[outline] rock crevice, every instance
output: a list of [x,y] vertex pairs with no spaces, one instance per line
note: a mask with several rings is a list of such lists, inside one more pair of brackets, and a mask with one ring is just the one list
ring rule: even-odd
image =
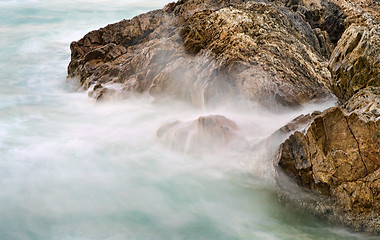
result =
[[348,121],[347,117],[345,117],[345,118],[347,125],[348,128],[353,137],[357,144],[358,153],[365,169],[366,175],[370,174],[368,172],[368,171],[367,167],[364,161],[361,153],[359,141],[358,140],[355,136],[352,130]]

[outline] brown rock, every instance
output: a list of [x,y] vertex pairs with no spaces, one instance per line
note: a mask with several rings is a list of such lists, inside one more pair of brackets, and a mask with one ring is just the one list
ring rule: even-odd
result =
[[344,103],[360,90],[370,86],[380,87],[380,28],[378,25],[364,26],[360,26],[352,24],[344,33],[337,46],[331,56],[329,67],[331,72],[332,72],[334,81],[332,87],[333,91],[340,101]]
[[[289,124],[281,129],[277,134],[282,134],[296,130],[281,146],[278,165],[278,182],[282,189],[280,194],[297,202],[303,206],[310,208],[315,212],[324,214],[332,220],[344,223],[358,229],[380,232],[380,216],[378,196],[378,182],[380,162],[380,140],[379,114],[380,103],[379,86],[380,82],[379,75],[379,23],[380,17],[380,5],[371,0],[365,1],[355,1],[284,0],[279,2],[301,15],[314,29],[319,41],[328,43],[325,48],[321,47],[321,52],[325,54],[331,52],[330,40],[334,48],[330,57],[329,66],[333,79],[331,83],[331,89],[343,105],[338,107],[327,110],[313,118],[305,116],[298,119],[302,124]],[[294,187],[288,187],[289,182],[283,177],[283,173],[300,186],[311,192],[314,197],[308,197],[293,192]],[[303,123],[302,119],[309,123]],[[302,129],[302,125],[307,126]]]
[[247,143],[246,141],[239,132],[238,126],[232,121],[223,116],[215,115],[200,117],[196,120],[188,122],[183,122],[177,121],[166,124],[159,128],[157,132],[157,137],[162,141],[177,149],[183,150],[189,152],[196,150],[196,152],[221,150],[227,147],[244,147]]
[[346,102],[343,106],[348,112],[355,112],[361,117],[367,120],[371,120],[374,121],[380,117],[380,88],[378,87],[370,87],[361,90],[353,96],[350,100]]
[[380,82],[379,75],[379,41],[380,4],[372,0],[352,0],[348,1],[344,0],[331,0],[327,1],[315,0],[272,0],[287,7],[302,16],[302,18],[310,24],[314,30],[320,44],[320,50],[324,56],[330,57],[329,66],[333,78],[331,89],[341,102],[344,103],[358,91],[369,86],[379,86]]
[[119,83],[123,86],[120,91],[148,92],[156,98],[173,97],[190,102],[198,106],[228,101],[229,97],[243,96],[270,106],[277,104],[295,106],[329,97],[330,74],[327,68],[326,49],[321,51],[321,41],[328,42],[330,37],[325,32],[312,29],[308,23],[297,14],[285,8],[268,3],[260,3],[248,1],[187,0],[169,4],[163,9],[140,15],[130,20],[125,20],[89,33],[84,38],[71,44],[72,57],[68,70],[69,77],[77,77],[85,90],[96,84]]
[[330,108],[314,118],[308,129],[302,132],[298,131],[293,134],[282,144],[280,149],[278,167],[300,185],[313,192],[327,196],[335,201],[334,212],[335,218],[358,229],[364,229],[372,231],[380,231],[379,225],[380,213],[380,201],[375,201],[378,197],[378,186],[380,167],[380,118],[370,118],[363,114],[372,108],[368,106],[374,97],[378,103],[380,96],[377,88],[370,88],[355,95],[346,106],[351,112],[340,107]]
[[319,42],[319,47],[325,56],[329,57],[333,49],[343,33],[345,29],[347,15],[345,15],[350,13],[346,12],[342,9],[341,3],[342,1],[336,1],[306,0],[282,0],[278,3],[288,8],[300,15],[316,32],[317,37]]
[[330,76],[323,63],[321,54],[315,48],[318,41],[309,25],[296,15],[289,11],[269,4],[250,2],[240,5],[236,5],[215,11],[206,10],[202,12],[197,12],[186,21],[186,25],[181,31],[181,35],[184,39],[184,44],[188,53],[197,54],[204,50],[211,50],[219,59],[229,78],[238,88],[241,94],[260,102],[277,102],[286,105],[298,105],[312,100],[321,99],[328,95],[328,91],[325,85]]

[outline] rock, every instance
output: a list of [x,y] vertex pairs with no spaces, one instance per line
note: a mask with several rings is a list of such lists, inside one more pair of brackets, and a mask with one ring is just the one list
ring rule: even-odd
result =
[[279,145],[283,143],[290,135],[297,131],[301,131],[307,127],[314,118],[320,114],[319,110],[312,113],[305,115],[303,114],[297,117],[276,131],[268,137],[258,142],[251,147],[256,151],[259,149],[265,149],[267,153],[266,159],[269,161],[276,157],[276,151]]
[[320,48],[325,56],[329,57],[333,49],[343,33],[345,29],[345,22],[347,17],[341,6],[340,7],[342,1],[331,1],[309,0],[284,0],[279,3],[290,9],[298,14],[316,31],[316,35],[319,41]]
[[380,87],[380,29],[379,25],[363,26],[352,24],[344,33],[337,46],[331,56],[329,67],[333,75],[334,83],[333,81],[332,90],[339,99],[343,103],[350,99],[356,92],[369,86]]
[[186,22],[185,26],[180,30],[183,38],[186,51],[191,54],[198,54],[205,50],[211,51],[218,59],[221,67],[227,75],[229,81],[236,85],[241,94],[261,103],[276,102],[285,105],[299,105],[317,99],[322,99],[329,95],[329,91],[325,86],[330,76],[324,65],[318,46],[318,41],[309,25],[291,11],[270,4],[251,2],[243,4],[226,7],[216,11],[207,10],[193,14]]
[[320,115],[322,113],[319,111],[314,111],[313,113],[304,115],[304,114],[301,115],[297,117],[284,126],[282,127],[273,134],[271,135],[275,137],[279,135],[285,135],[303,129],[308,125],[309,125],[312,120],[314,120],[315,117]]
[[343,104],[349,99],[359,90],[369,86],[379,86],[380,82],[379,75],[379,55],[380,43],[379,39],[380,5],[371,0],[361,1],[353,0],[355,1],[333,0],[328,1],[314,0],[284,0],[275,2],[291,9],[300,15],[313,28],[320,43],[320,47],[321,51],[325,56],[330,57],[329,66],[333,79],[331,87],[332,91]]
[[243,147],[247,145],[246,141],[239,131],[238,126],[232,121],[223,116],[217,115],[211,115],[209,116],[199,117],[197,120],[186,122],[175,121],[164,125],[158,129],[157,136],[161,141],[167,143],[174,148],[182,150],[186,152],[193,152],[191,151],[201,152],[206,151],[211,152],[217,150],[225,149],[229,147]]
[[157,99],[168,97],[174,97],[198,106],[217,104],[232,98],[244,96],[268,106],[284,105],[296,106],[330,97],[331,76],[327,66],[327,57],[330,47],[320,49],[330,41],[327,33],[311,27],[299,14],[280,6],[268,3],[248,1],[187,0],[169,4],[163,9],[140,15],[130,20],[124,20],[89,33],[80,40],[71,44],[71,61],[68,68],[68,75],[79,79],[80,84],[85,90],[96,84],[118,83],[122,85],[120,92],[132,91],[137,93],[148,92]]
[[[306,199],[312,204],[298,201],[300,205],[314,207],[316,212],[325,213],[332,219],[360,229],[380,232],[380,158],[379,101],[380,77],[380,3],[372,0],[273,0],[266,1],[225,0],[182,0],[168,4],[162,9],[140,15],[130,20],[124,20],[89,33],[78,41],[71,44],[71,61],[68,67],[68,78],[78,78],[80,86],[89,91],[89,96],[104,100],[149,92],[155,99],[176,98],[200,107],[217,104],[222,105],[237,98],[246,98],[272,108],[279,106],[296,106],[325,100],[335,94],[341,105],[325,111],[299,117],[276,132],[268,140],[257,143],[256,148],[265,147],[274,148],[282,141],[277,163],[278,177],[277,181],[291,199],[299,197],[292,184],[297,184],[310,193]],[[158,138],[181,150],[213,151],[248,145],[235,123],[221,116],[207,116],[188,122],[175,122],[162,126],[157,133]]]
[[358,114],[358,116],[366,120],[377,121],[380,117],[380,87],[370,87],[361,90],[353,96],[350,100],[346,102],[343,106],[348,112],[354,112]]
[[[280,197],[284,196],[288,200],[310,209],[315,213],[321,214],[333,221],[343,223],[353,227],[358,230],[366,230],[380,233],[379,191],[377,187],[379,181],[380,163],[380,136],[379,111],[380,103],[379,86],[380,82],[379,75],[379,49],[380,43],[379,34],[380,6],[371,1],[341,1],[296,0],[292,1],[280,1],[280,3],[298,13],[318,32],[318,39],[322,39],[326,34],[334,48],[331,54],[329,62],[329,69],[332,74],[332,82],[330,87],[342,105],[312,116],[301,116],[295,123],[291,123],[276,132],[275,136],[283,136],[287,133],[292,133],[281,145],[275,166],[277,170],[277,182],[280,187]],[[292,181],[296,183],[309,193],[301,193],[299,189],[292,185]],[[328,54],[330,47],[322,51]]]
[[333,218],[357,229],[380,232],[380,193],[377,185],[380,180],[380,118],[372,113],[372,107],[378,103],[380,97],[378,88],[369,88],[358,93],[346,104],[346,108],[336,107],[327,110],[314,118],[309,127],[302,131],[297,131],[293,134],[281,145],[278,158],[278,168],[301,186],[315,193],[326,196],[334,201]]
[[[171,35],[174,28],[164,24],[165,19],[169,17],[167,13],[161,10],[157,10],[149,13],[140,15],[130,20],[124,20],[115,24],[111,24],[105,27],[87,34],[80,40],[71,44],[71,61],[68,67],[68,71],[69,77],[75,77],[79,78],[80,85],[85,89],[89,88],[93,85],[97,84],[122,83],[123,87],[122,91],[133,90],[137,92],[141,92],[147,90],[151,83],[145,81],[145,77],[142,73],[154,75],[160,71],[165,62],[161,63],[161,60],[165,60],[171,57],[176,58],[173,54],[176,48],[180,48],[179,44],[171,44],[168,48],[164,43],[164,39],[160,40],[161,37],[170,38],[174,38],[172,43],[181,40]],[[154,32],[161,33],[165,33],[165,36],[154,35]]]

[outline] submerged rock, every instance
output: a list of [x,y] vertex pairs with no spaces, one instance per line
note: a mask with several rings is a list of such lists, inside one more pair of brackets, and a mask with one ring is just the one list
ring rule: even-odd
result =
[[186,122],[175,121],[164,125],[158,129],[157,136],[161,141],[166,143],[174,148],[189,152],[196,151],[196,152],[221,150],[230,147],[236,147],[241,148],[247,145],[247,143],[243,136],[240,134],[238,126],[232,121],[223,116],[217,115],[212,115],[208,116],[200,117],[197,120]]
[[351,102],[347,103],[347,109],[340,107],[335,107],[327,110],[315,117],[304,131],[297,131],[293,134],[281,145],[278,160],[278,167],[300,185],[313,192],[327,196],[334,201],[334,209],[332,214],[334,219],[362,230],[380,231],[380,176],[380,117],[371,111],[372,104],[368,105],[372,98],[380,99],[378,89],[371,88],[354,96]]

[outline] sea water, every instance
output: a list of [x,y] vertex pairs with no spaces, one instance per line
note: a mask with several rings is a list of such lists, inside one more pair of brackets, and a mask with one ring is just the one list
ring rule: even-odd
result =
[[157,103],[148,95],[129,99],[102,103],[97,103],[88,97],[85,91],[77,91],[75,82],[66,81],[66,71],[70,58],[69,43],[78,40],[87,32],[117,21],[130,18],[146,11],[163,7],[168,1],[145,0],[141,1],[59,0],[1,0],[0,5],[0,240],[38,239],[55,240],[126,239],[131,240],[206,239],[211,240],[226,239],[368,239],[373,237],[353,233],[341,226],[333,226],[298,209],[284,205],[278,201],[274,181],[272,162],[257,150],[231,150],[220,153],[185,153],[174,150],[157,140],[156,131],[163,124],[177,120],[193,120],[202,115],[221,114],[237,122],[249,140],[263,139],[300,113],[327,107],[317,106],[291,112],[275,113],[258,109],[197,109],[182,103],[175,102]]

